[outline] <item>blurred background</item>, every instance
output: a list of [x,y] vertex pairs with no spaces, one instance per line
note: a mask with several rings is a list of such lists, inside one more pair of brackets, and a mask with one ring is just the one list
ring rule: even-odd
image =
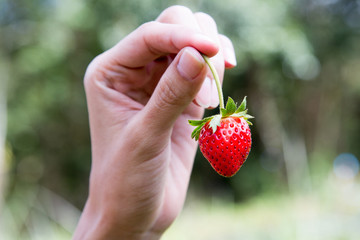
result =
[[238,103],[247,94],[250,114],[255,116],[252,127],[253,147],[246,163],[235,177],[229,179],[218,176],[201,154],[197,155],[184,210],[162,239],[226,239],[283,240],[322,239],[351,240],[360,239],[360,178],[359,174],[360,138],[360,1],[356,0],[192,0],[174,1],[70,0],[0,0],[0,239],[70,239],[86,199],[91,158],[87,110],[82,81],[87,65],[94,57],[112,46],[142,23],[155,19],[162,10],[171,5],[178,4],[184,5],[195,11],[202,11],[211,15],[217,23],[219,31],[232,39],[236,51],[238,66],[225,72],[224,95],[233,97]]

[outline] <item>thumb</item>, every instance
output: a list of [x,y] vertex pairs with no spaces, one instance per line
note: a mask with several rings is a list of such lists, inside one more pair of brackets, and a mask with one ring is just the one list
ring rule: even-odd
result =
[[148,103],[144,109],[145,119],[153,119],[150,121],[146,121],[151,125],[151,129],[159,131],[165,131],[171,129],[175,121],[192,101],[195,97],[200,89],[203,82],[206,76],[207,70],[205,61],[199,52],[195,49],[191,47],[186,47],[181,50],[161,78],[155,90]]

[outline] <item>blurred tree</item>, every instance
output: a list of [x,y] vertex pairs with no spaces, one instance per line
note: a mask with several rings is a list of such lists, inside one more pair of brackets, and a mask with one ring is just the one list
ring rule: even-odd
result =
[[2,0],[0,4],[0,63],[6,67],[10,75],[7,88],[8,102],[8,129],[7,142],[12,155],[11,162],[9,196],[17,186],[31,183],[43,185],[68,199],[78,207],[82,206],[86,197],[91,154],[85,96],[83,91],[82,80],[87,65],[94,57],[113,45],[143,22],[152,20],[166,7],[175,4],[186,5],[194,11],[205,11],[215,18],[220,31],[232,39],[237,53],[238,67],[227,72],[224,84],[224,96],[230,95],[239,102],[247,94],[251,114],[256,116],[252,129],[254,142],[249,159],[235,178],[225,179],[214,174],[209,164],[198,154],[191,183],[195,189],[204,189],[204,194],[227,196],[231,199],[242,200],[264,191],[276,191],[287,186],[288,173],[284,148],[296,149],[304,143],[304,160],[306,164],[308,158],[314,162],[324,159],[330,164],[337,152],[349,151],[359,156],[359,101],[360,82],[359,7],[359,1],[320,0],[316,1],[302,0],[297,1],[285,0],[264,1],[260,0],[186,1],[122,1],[114,0],[104,1],[36,0],[32,1]]

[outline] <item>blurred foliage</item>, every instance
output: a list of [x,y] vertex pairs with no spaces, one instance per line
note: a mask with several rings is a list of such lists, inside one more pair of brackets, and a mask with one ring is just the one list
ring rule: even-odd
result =
[[0,76],[7,79],[8,122],[7,135],[8,187],[6,196],[10,199],[21,188],[32,186],[42,186],[63,197],[79,208],[83,206],[87,193],[91,155],[86,103],[82,82],[86,67],[94,57],[115,44],[142,23],[153,20],[166,7],[176,4],[186,5],[194,11],[203,11],[214,17],[220,32],[230,37],[233,42],[237,55],[238,67],[226,72],[224,84],[224,96],[231,96],[239,102],[247,94],[250,112],[255,117],[253,129],[253,147],[248,160],[236,177],[228,179],[217,176],[199,153],[196,159],[190,185],[199,195],[219,197],[233,201],[242,201],[263,193],[275,193],[280,191],[309,189],[317,178],[331,172],[333,160],[339,153],[350,152],[359,158],[360,126],[360,43],[360,2],[355,0],[267,0],[230,0],[162,1],[80,0],[76,1],[64,0],[0,0]]

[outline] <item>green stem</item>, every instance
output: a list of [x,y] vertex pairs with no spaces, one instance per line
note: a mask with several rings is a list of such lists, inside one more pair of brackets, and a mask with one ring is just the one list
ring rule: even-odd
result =
[[210,60],[206,55],[202,54],[203,57],[205,61],[209,67],[211,71],[215,81],[217,89],[219,100],[219,104],[220,109],[225,108],[224,103],[223,94],[221,84],[219,78],[219,77],[216,70],[214,66],[211,62]]

